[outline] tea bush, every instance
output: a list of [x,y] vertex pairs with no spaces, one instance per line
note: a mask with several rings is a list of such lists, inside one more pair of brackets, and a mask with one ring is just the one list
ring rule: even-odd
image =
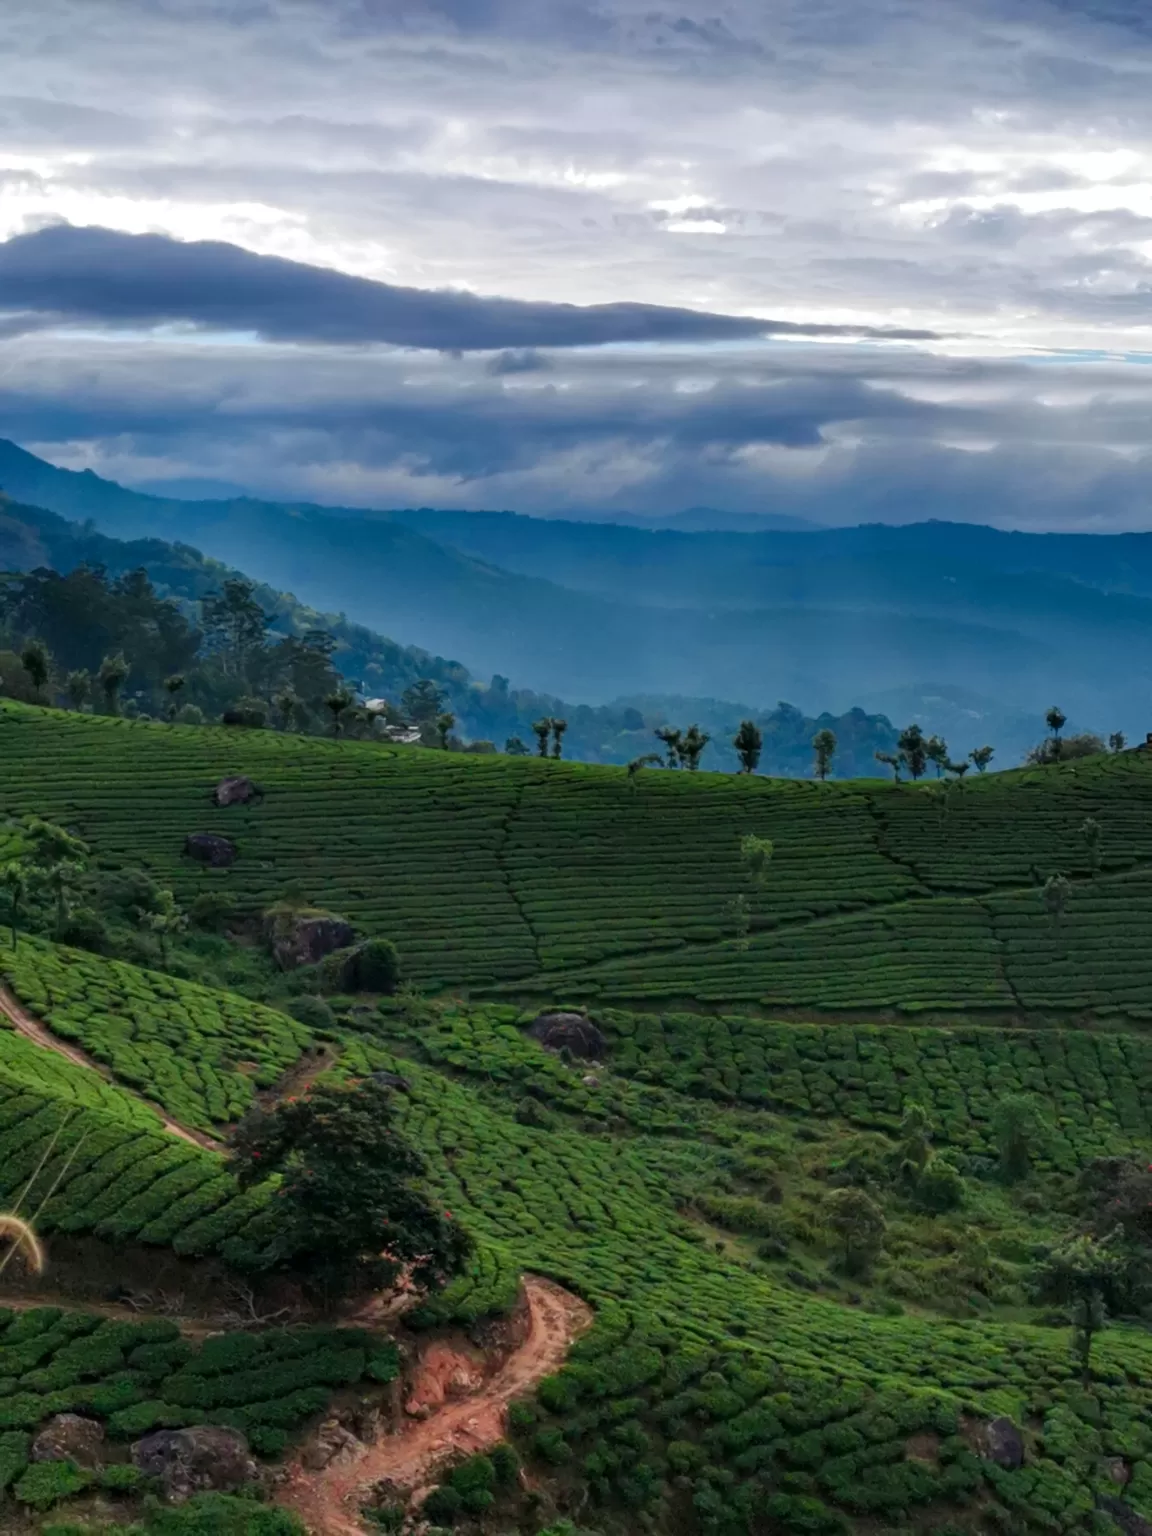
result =
[[268,1086],[297,1059],[312,1035],[298,1020],[248,1000],[117,961],[35,939],[21,939],[16,949],[0,949],[0,965],[12,991],[26,1008],[61,1037],[78,1043],[123,1083],[156,1102],[181,1124],[206,1130],[238,1119],[252,1103],[255,1086]]
[[[359,931],[394,939],[411,980],[422,985],[518,986],[531,993],[646,1000],[684,998],[828,1010],[1077,1009],[1152,1010],[1146,938],[1152,920],[1151,755],[1132,753],[973,779],[956,788],[863,781],[819,784],[704,773],[649,772],[631,786],[623,769],[165,725],[55,712],[6,701],[0,707],[0,807],[58,818],[92,841],[105,861],[145,867],[190,904],[210,886],[252,913],[268,907],[291,884],[354,921]],[[223,831],[241,850],[231,870],[209,872],[180,858],[184,838],[192,830]],[[247,772],[267,791],[257,804],[219,808],[210,802],[213,785],[228,772]],[[771,839],[775,849],[763,883],[751,889],[738,847],[747,833]],[[1039,898],[1041,884],[1059,869],[1074,887],[1066,918],[1055,930]],[[1097,860],[1080,830],[1089,816],[1103,828]],[[733,903],[747,897],[750,932],[744,941]]]
[[393,1343],[360,1329],[311,1328],[213,1336],[198,1347],[186,1344],[171,1321],[119,1322],[43,1306],[17,1314],[0,1308],[0,1364],[6,1389],[0,1396],[0,1483],[16,1480],[15,1497],[29,1503],[52,1502],[79,1490],[51,1482],[43,1472],[25,1471],[30,1432],[55,1413],[75,1412],[101,1419],[112,1438],[131,1439],[157,1428],[202,1423],[224,1424],[246,1431],[256,1448],[282,1449],[286,1436],[324,1408],[335,1388],[390,1381],[399,1373],[399,1357]]

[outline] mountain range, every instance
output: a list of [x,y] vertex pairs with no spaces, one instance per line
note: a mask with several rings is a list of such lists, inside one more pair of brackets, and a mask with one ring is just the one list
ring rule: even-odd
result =
[[[430,509],[380,510],[234,497],[189,499],[133,491],[89,472],[66,471],[0,439],[0,486],[13,497],[93,524],[117,539],[150,537],[189,543],[320,610],[333,611],[441,656],[457,657],[477,674],[497,673],[571,701],[599,702],[626,695],[738,699],[760,708],[786,697],[806,711],[890,708],[930,699],[984,739],[992,719],[1036,737],[1044,710],[1054,701],[1085,728],[1144,732],[1152,674],[1152,535],[1035,535],[946,522],[837,528],[686,528]],[[919,711],[932,729],[931,706]]]

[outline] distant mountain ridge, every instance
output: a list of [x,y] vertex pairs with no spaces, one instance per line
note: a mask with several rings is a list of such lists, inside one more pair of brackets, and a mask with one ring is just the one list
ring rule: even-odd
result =
[[240,499],[188,501],[133,492],[89,472],[66,472],[0,439],[0,486],[25,501],[92,522],[115,538],[149,536],[190,543],[314,607],[403,639],[433,654],[463,657],[480,676],[495,672],[574,703],[637,694],[744,700],[762,710],[784,697],[812,715],[912,689],[970,689],[1010,716],[1024,711],[1037,719],[1054,699],[1087,727],[1144,732],[1152,696],[1152,534],[1097,535],[1025,534],[949,522],[754,531],[700,531],[525,517],[514,513],[334,507]]

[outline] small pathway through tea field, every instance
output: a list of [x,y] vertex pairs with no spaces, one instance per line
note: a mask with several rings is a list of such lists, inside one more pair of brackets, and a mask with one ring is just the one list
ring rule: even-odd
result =
[[298,1458],[288,1465],[286,1480],[275,1495],[277,1502],[297,1512],[312,1536],[363,1536],[365,1526],[358,1513],[373,1486],[387,1479],[409,1494],[434,1482],[437,1469],[455,1454],[473,1454],[490,1448],[504,1437],[507,1407],[512,1400],[529,1392],[538,1382],[561,1367],[572,1343],[591,1325],[593,1313],[587,1304],[551,1281],[527,1274],[522,1281],[529,1313],[528,1335],[497,1372],[470,1396],[445,1403],[427,1419],[412,1421],[363,1449],[352,1461],[334,1462],[321,1471],[308,1471]]
[[[115,1082],[108,1070],[86,1052],[63,1041],[53,1034],[46,1025],[29,1014],[6,987],[0,986],[0,1011],[11,1023],[17,1032],[41,1048],[48,1050],[79,1066],[93,1071],[106,1081]],[[122,1092],[136,1098],[156,1113],[164,1129],[181,1140],[206,1150],[222,1151],[222,1144],[206,1134],[183,1126],[169,1118],[159,1106],[119,1082],[114,1084]]]

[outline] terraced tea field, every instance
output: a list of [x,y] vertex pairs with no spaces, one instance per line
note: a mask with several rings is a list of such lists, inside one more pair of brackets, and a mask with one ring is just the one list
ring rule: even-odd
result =
[[[1152,756],[1141,752],[976,779],[947,791],[937,784],[813,783],[646,770],[632,786],[623,770],[285,737],[272,732],[175,727],[73,715],[4,703],[0,708],[0,808],[57,818],[89,839],[102,859],[146,866],[187,900],[206,889],[227,889],[256,912],[296,883],[314,900],[397,942],[410,977],[424,987],[464,987],[623,1002],[678,1000],[813,1012],[1120,1013],[1142,1019],[1152,1007]],[[180,857],[186,834],[219,831],[236,841],[239,857],[228,872],[208,872]],[[257,805],[217,809],[210,798],[216,781],[245,772],[266,791]],[[763,885],[752,890],[738,853],[746,833],[772,838],[776,849]],[[1060,870],[1074,886],[1063,921],[1055,925],[1040,901],[1041,885]],[[751,930],[745,944],[732,905],[740,895],[749,900]],[[1102,828],[1096,858],[1081,828],[1089,816]]]
[[[299,881],[313,899],[398,942],[411,977],[455,1001],[388,1000],[344,1013],[330,1034],[339,1073],[402,1072],[396,1112],[427,1158],[434,1193],[478,1238],[470,1269],[413,1316],[416,1328],[467,1326],[509,1309],[523,1270],[555,1278],[592,1304],[596,1325],[510,1426],[537,1487],[568,1489],[583,1524],[613,1532],[676,1529],[688,1536],[874,1536],[908,1532],[1117,1534],[1099,1502],[1121,1490],[1128,1509],[1152,1519],[1152,1334],[1140,1320],[1113,1321],[1096,1340],[1088,1380],[1072,1355],[1067,1325],[1033,1304],[1024,1281],[1055,1235],[1077,1173],[1094,1158],[1152,1154],[1152,763],[1142,753],[977,781],[952,791],[874,783],[812,785],[652,771],[631,788],[619,770],[111,721],[0,707],[0,809],[57,818],[84,835],[105,863],[145,864],[187,900],[205,888],[232,891],[253,913]],[[171,1139],[139,1094],[182,1122],[218,1133],[316,1042],[310,1031],[270,1007],[25,937],[14,950],[0,940],[0,972],[27,1009],[102,1063],[110,1082],[0,1028],[0,1206],[22,1199],[45,1231],[227,1260],[232,1238],[257,1241],[275,1219],[267,1187],[241,1196],[217,1154]],[[79,1313],[47,1309],[0,1321],[0,1480],[28,1503],[28,1434],[53,1411],[91,1412],[122,1442],[157,1425],[234,1423],[272,1458],[343,1389],[389,1379],[396,1357],[374,1338],[349,1330],[264,1331],[190,1345],[162,1321],[115,1326]],[[876,1283],[844,1281],[808,1200],[843,1148],[890,1149],[909,1100],[922,1104],[965,1181],[964,1204],[932,1216],[889,1194],[889,1244]],[[993,1111],[1012,1093],[1036,1094],[1052,1123],[1020,1192],[996,1183]],[[608,1042],[605,1063],[579,1064],[542,1050],[524,1031],[535,1001],[590,1003]],[[1010,1471],[981,1456],[975,1427],[998,1413],[1025,1427],[1028,1459]],[[240,850],[228,873],[207,873],[180,858],[184,836],[199,829],[225,832]],[[265,797],[250,808],[215,809],[212,785],[237,771],[255,778]],[[738,844],[749,831],[776,844],[763,886],[750,888]],[[1046,913],[1039,890],[1057,868],[1073,882],[1063,913]],[[747,939],[735,927],[733,900],[751,898]],[[1103,828],[1097,859],[1080,829],[1089,815]]]

